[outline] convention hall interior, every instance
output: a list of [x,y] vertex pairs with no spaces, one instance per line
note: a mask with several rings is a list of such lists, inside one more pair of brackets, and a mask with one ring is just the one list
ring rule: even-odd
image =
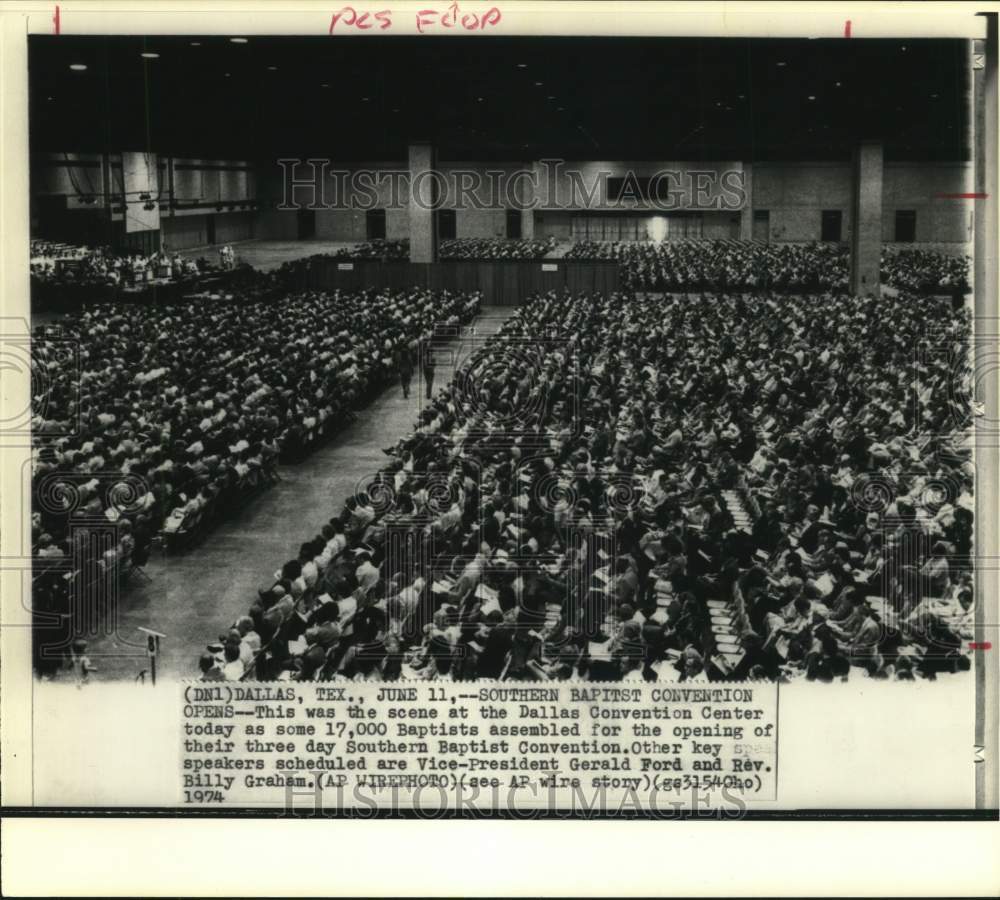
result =
[[181,36],[30,38],[30,281],[32,325],[32,553],[35,676],[59,681],[447,679],[692,681],[959,677],[973,634],[973,482],[968,375],[977,176],[975,116],[983,71],[970,41],[623,38]]

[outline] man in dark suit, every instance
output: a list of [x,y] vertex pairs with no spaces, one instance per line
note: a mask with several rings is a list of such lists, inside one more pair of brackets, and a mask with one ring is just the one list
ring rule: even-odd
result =
[[412,378],[414,366],[412,352],[409,346],[403,345],[397,352],[397,367],[403,392],[404,399],[409,398],[410,385]]
[[426,399],[431,400],[432,394],[435,371],[435,363],[433,350],[430,345],[425,343],[423,350],[422,370],[426,386]]

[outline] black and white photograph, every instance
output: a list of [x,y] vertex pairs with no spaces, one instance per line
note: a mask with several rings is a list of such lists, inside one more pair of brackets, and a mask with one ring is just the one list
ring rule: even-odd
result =
[[996,813],[997,546],[996,14],[968,16],[948,29],[825,10],[814,34],[806,15],[787,32],[751,18],[745,34],[699,27],[656,4],[619,4],[620,25],[602,4],[553,4],[551,27],[521,4],[333,4],[301,31],[273,10],[204,20],[174,11],[152,19],[77,18],[73,3],[34,12],[22,37],[25,187],[16,249],[20,276],[6,279],[2,365],[25,383],[23,409],[4,391],[3,442],[5,622],[18,628],[32,744],[30,797],[5,805],[316,813],[435,809],[613,816],[628,804],[650,817],[704,810],[731,819],[806,810],[947,810],[958,818]]
[[975,628],[972,312],[972,45],[958,41],[563,39],[457,41],[429,36],[334,44],[324,38],[32,37],[29,49],[31,105],[31,291],[39,406],[32,409],[32,546],[36,676],[77,680],[197,677],[205,681],[549,680],[692,682],[792,680],[968,678]]

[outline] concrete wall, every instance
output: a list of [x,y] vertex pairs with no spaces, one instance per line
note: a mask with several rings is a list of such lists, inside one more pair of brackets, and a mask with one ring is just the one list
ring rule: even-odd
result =
[[[184,202],[243,202],[256,198],[256,170],[246,161],[194,159],[157,157],[157,165],[160,194],[164,200],[175,199]],[[110,190],[117,193],[122,191],[121,171],[122,157],[120,153],[103,154],[47,153],[33,157],[31,169],[31,192],[36,195],[66,194],[72,202],[79,193],[103,195],[105,187],[104,179],[106,172],[111,174]]]
[[846,163],[815,163],[793,164],[755,163],[753,171],[752,206],[754,211],[768,210],[770,214],[770,241],[818,241],[821,236],[821,215],[823,210],[840,210],[842,215],[842,239],[847,240],[852,228],[851,165]]
[[[842,241],[849,242],[853,229],[851,163],[843,162],[780,163],[758,162],[753,165],[749,208],[770,212],[770,241],[819,241],[823,210],[840,210],[842,219]],[[972,205],[969,201],[942,199],[937,194],[971,192],[971,165],[960,163],[886,163],[883,182],[883,240],[894,240],[896,209],[917,211],[917,241],[931,243],[966,242],[970,233]],[[619,208],[609,203],[602,186],[603,173],[622,178],[630,171],[641,179],[665,170],[744,171],[740,162],[576,161],[563,164],[554,179],[549,179],[555,167],[519,162],[492,165],[449,162],[440,164],[440,171],[450,175],[460,168],[471,168],[483,175],[485,189],[476,193],[483,202],[489,199],[489,171],[513,172],[535,167],[540,197],[566,203],[572,195],[570,170],[579,172],[579,189],[594,196],[593,209],[632,209],[632,203]],[[364,210],[321,209],[316,212],[316,237],[332,240],[361,241],[367,237]],[[505,210],[458,210],[456,224],[458,237],[501,237],[506,234]],[[295,239],[297,233],[296,212],[271,209],[260,214],[258,236],[271,239]],[[569,212],[536,212],[537,236],[569,240],[573,234]],[[282,198],[282,170],[274,165],[258,171],[259,196],[277,202]],[[409,229],[408,210],[386,209],[386,234],[389,239],[407,239]],[[703,230],[704,237],[733,237],[732,222],[721,214],[705,214]],[[407,164],[402,160],[394,164],[332,163],[333,168],[407,171]],[[325,200],[340,202],[336,180],[329,172],[322,185]],[[383,208],[389,206],[390,186],[384,182],[376,188],[377,204]],[[308,203],[312,190],[299,188],[294,195],[297,202]],[[527,182],[519,182],[519,199],[525,199]],[[678,206],[689,209],[691,197],[685,197]],[[310,174],[300,168],[299,178]],[[348,203],[356,193],[348,190]],[[455,207],[450,198],[443,206]]]
[[163,243],[171,250],[180,250],[203,246],[207,243],[206,216],[190,216],[164,219],[161,223]]
[[215,218],[215,244],[232,243],[251,239],[257,236],[257,217],[253,212],[245,211],[171,217],[163,218],[161,224],[163,242],[172,250],[179,250],[205,246],[208,241],[208,218]]
[[[770,211],[770,235],[772,241],[811,241],[820,239],[822,210],[840,210],[842,214],[842,240],[849,241],[854,228],[851,192],[852,169],[850,163],[755,163],[752,189],[752,207],[754,211],[766,210]],[[884,166],[882,236],[884,241],[895,240],[895,213],[897,209],[917,211],[917,242],[965,242],[970,236],[972,210],[971,201],[938,198],[938,194],[971,192],[971,165],[962,163],[888,163]]]
[[[376,198],[374,208],[386,209],[386,238],[391,239],[409,238],[409,215],[407,207],[395,208],[392,202],[394,188],[390,179],[381,177],[391,171],[408,172],[408,162],[372,164],[334,161],[326,167],[316,167],[316,178],[322,190],[315,192],[312,184],[293,186],[287,199],[292,203],[309,205],[315,195],[321,205],[338,207],[316,209],[316,236],[321,239],[343,241],[364,241],[367,236],[365,208],[352,208],[371,204],[371,196]],[[518,169],[531,169],[527,164],[513,163],[489,165],[461,162],[440,163],[438,170],[446,177],[450,187],[448,196],[441,198],[441,208],[456,209],[456,229],[458,237],[486,238],[506,236],[505,208],[492,209],[474,208],[473,197],[481,207],[490,206],[493,200],[491,195],[497,176],[490,176],[489,172],[502,172],[508,176]],[[272,239],[286,239],[297,234],[296,210],[275,209],[262,216],[260,233]],[[260,196],[275,206],[285,202],[284,171],[278,164],[259,170]],[[475,190],[467,189],[465,209],[457,209],[459,203],[451,190],[460,185],[458,170],[475,170],[481,182]],[[360,184],[336,174],[343,170],[373,172],[373,177]],[[296,180],[311,181],[314,172],[307,165],[287,168]],[[528,200],[523,181],[518,183],[517,200]]]
[[[699,209],[740,209],[744,201],[737,191],[741,184],[742,163],[737,161],[577,161],[559,163],[535,163],[540,197],[543,205],[582,209],[662,211],[668,201],[670,209],[684,210]],[[665,172],[678,172],[680,177],[666,177],[661,181],[662,189],[677,192],[677,196],[661,202],[661,206],[625,197],[619,204],[617,192],[609,190],[609,180],[633,175],[638,179],[647,179]],[[709,185],[707,193],[696,197],[695,189],[699,182]],[[727,190],[720,189],[725,173],[732,173],[726,180]],[[696,173],[706,173],[702,180],[697,178]]]
[[93,194],[97,196],[99,206],[105,189],[106,168],[102,154],[90,153],[48,153],[33,157],[31,161],[31,193],[33,197],[63,195],[67,196],[67,209],[87,206],[79,202],[79,194]]
[[234,213],[215,214],[215,235],[216,243],[229,243],[253,239],[256,235],[256,216],[250,212],[238,212]]
[[[255,235],[255,214],[250,210],[217,212],[214,208],[218,203],[249,205],[257,196],[257,172],[247,161],[157,157],[157,185],[153,193],[159,200],[158,216],[163,239],[170,248],[179,249],[201,246],[207,242],[207,217],[215,214],[217,242],[245,241]],[[91,216],[96,209],[106,216],[106,202],[112,207],[111,222],[116,223],[123,221],[123,213],[114,210],[121,202],[124,189],[122,153],[96,154],[48,153],[33,157],[31,168],[31,191],[33,200],[58,203],[65,197],[65,216]],[[51,219],[51,212],[46,215],[45,228],[61,230]],[[90,194],[96,197],[96,203],[84,204],[79,197]],[[133,208],[138,201],[129,196],[129,203]]]
[[974,191],[972,164],[886,163],[883,177],[883,220],[882,237],[884,241],[895,241],[895,210],[912,210],[916,212],[916,242],[963,242],[972,241],[973,201],[942,198],[935,195],[966,193]]
[[257,218],[257,237],[266,240],[273,240],[292,241],[298,239],[298,227],[295,213],[270,209],[266,209],[259,212]]

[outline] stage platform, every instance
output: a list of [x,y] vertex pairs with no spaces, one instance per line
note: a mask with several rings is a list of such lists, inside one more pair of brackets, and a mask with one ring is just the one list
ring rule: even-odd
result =
[[[267,272],[278,268],[285,263],[317,254],[331,254],[343,249],[349,249],[359,245],[359,241],[301,240],[255,240],[231,243],[238,264],[245,263],[262,272]],[[217,265],[220,244],[178,251],[182,257],[196,259],[203,257]]]

